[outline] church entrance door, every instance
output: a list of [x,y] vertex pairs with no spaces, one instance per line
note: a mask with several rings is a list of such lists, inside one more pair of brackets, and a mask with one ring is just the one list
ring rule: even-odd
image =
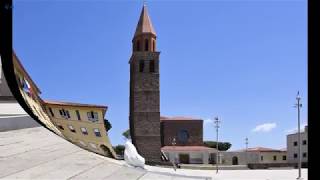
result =
[[238,165],[238,159],[235,155],[232,159],[232,165]]
[[179,154],[179,159],[180,163],[185,164],[189,164],[189,158],[190,160],[189,154]]

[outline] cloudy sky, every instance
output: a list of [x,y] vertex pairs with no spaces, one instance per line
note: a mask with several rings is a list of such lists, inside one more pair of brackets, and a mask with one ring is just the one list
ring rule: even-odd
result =
[[[245,147],[245,137],[249,137],[249,147],[260,146],[275,148],[282,148],[286,146],[286,134],[295,130],[297,123],[297,113],[294,107],[296,92],[300,90],[303,104],[301,119],[305,125],[307,116],[307,2],[302,0],[275,1],[271,0],[257,1],[157,1],[147,1],[150,15],[157,34],[157,47],[160,52],[160,66],[161,114],[169,116],[190,116],[204,118],[204,139],[213,141],[216,137],[212,119],[217,116],[221,119],[220,140],[232,143],[232,149],[240,149]],[[43,92],[42,97],[46,99],[98,104],[110,106],[105,117],[111,121],[113,127],[109,133],[113,144],[123,143],[122,132],[128,128],[129,88],[129,60],[131,53],[131,42],[142,6],[142,1],[114,1],[108,0],[80,1],[64,0],[66,1],[15,0],[14,4],[13,21],[14,49],[29,73]]]

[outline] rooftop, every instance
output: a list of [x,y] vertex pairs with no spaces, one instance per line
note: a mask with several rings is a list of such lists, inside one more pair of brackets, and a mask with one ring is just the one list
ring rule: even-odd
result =
[[32,79],[31,77],[26,70],[20,61],[16,54],[14,50],[13,51],[13,55],[12,53],[13,57],[13,62],[17,62],[16,63],[18,67],[15,67],[21,69],[22,73],[23,72],[27,79],[30,84],[31,82],[32,87],[35,88],[36,91],[41,94],[41,92],[37,85],[36,84]]
[[106,109],[109,107],[101,105],[89,104],[76,103],[72,102],[68,102],[56,101],[48,100],[44,100],[42,101],[46,104],[56,105],[65,106],[73,106],[82,107],[86,107],[101,108]]
[[211,148],[204,146],[165,146],[161,148],[161,150],[168,151],[216,151],[216,149],[215,148]]
[[166,120],[171,121],[178,121],[193,120],[201,120],[202,122],[202,119],[198,118],[189,117],[185,116],[174,116],[170,117],[166,116],[160,116],[160,121],[168,121]]
[[[247,152],[284,152],[287,150],[285,149],[275,149],[263,147],[252,147],[254,148],[249,148],[248,147]],[[237,150],[240,152],[246,151],[246,149],[240,149],[242,150]]]

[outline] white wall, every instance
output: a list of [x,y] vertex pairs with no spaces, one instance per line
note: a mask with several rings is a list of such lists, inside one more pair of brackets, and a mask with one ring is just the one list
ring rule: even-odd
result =
[[[291,134],[287,135],[287,161],[290,163],[297,163],[299,159],[298,158],[294,158],[294,154],[298,154],[298,145],[296,146],[294,146],[294,143],[295,141],[298,142],[298,133],[294,133],[296,134]],[[302,162],[308,162],[308,132],[306,131],[302,132],[301,133],[301,158]],[[303,140],[306,140],[307,142],[307,144],[305,145],[302,144]],[[307,153],[307,157],[303,157],[303,153]]]

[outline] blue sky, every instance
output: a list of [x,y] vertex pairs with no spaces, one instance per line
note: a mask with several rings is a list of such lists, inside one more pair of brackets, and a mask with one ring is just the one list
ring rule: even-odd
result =
[[[307,2],[303,0],[225,1],[166,1],[147,1],[148,10],[157,34],[157,47],[160,52],[160,76],[161,114],[169,116],[188,116],[204,118],[204,140],[213,140],[217,137],[211,120],[217,115],[221,120],[220,139],[232,143],[232,149],[240,149],[245,147],[244,140],[247,135],[249,139],[249,147],[260,146],[275,148],[286,148],[286,134],[297,126],[297,112],[293,107],[297,90],[301,92],[303,106],[301,116],[304,125],[307,121]],[[50,1],[30,0],[15,0],[14,4],[13,17],[13,44],[15,51],[29,73],[42,91],[41,97],[46,99],[98,104],[110,106],[105,117],[111,121],[113,127],[109,132],[112,144],[124,143],[121,133],[128,128],[129,90],[129,66],[128,61],[131,55],[131,42],[142,6],[142,1],[124,1],[108,0],[90,1],[54,0]]]

